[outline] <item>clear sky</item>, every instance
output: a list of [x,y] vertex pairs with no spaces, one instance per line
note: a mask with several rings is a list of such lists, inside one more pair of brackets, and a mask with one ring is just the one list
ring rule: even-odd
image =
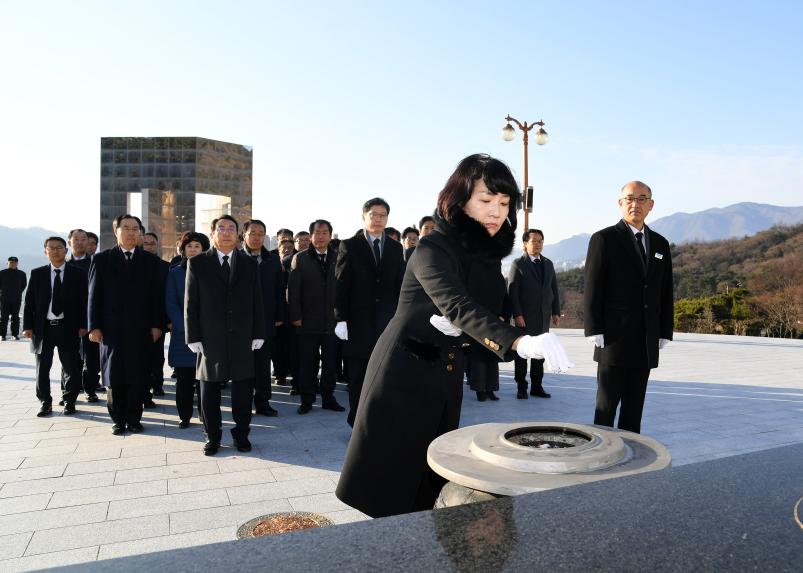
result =
[[530,179],[536,190],[532,225],[543,228],[547,243],[612,224],[619,218],[615,199],[621,184],[639,178],[652,186],[656,203],[652,218],[746,201],[803,206],[803,3],[792,1],[575,1],[569,2],[385,1],[289,2],[0,0],[0,224],[14,227],[41,226],[62,231],[75,226],[96,230],[99,218],[100,140],[102,136],[202,136],[254,147],[254,216],[265,220],[272,234],[280,225],[299,230],[318,217],[329,218],[342,238],[360,226],[360,206],[367,197],[382,196],[391,204],[390,224],[400,229],[432,211],[437,193],[461,157],[483,151],[505,160],[520,179],[523,171],[521,139],[506,144],[499,136],[506,114],[531,122],[544,118],[550,144],[530,147]]

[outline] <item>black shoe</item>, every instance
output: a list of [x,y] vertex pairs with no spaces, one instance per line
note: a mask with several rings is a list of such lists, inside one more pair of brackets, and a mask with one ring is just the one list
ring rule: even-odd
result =
[[528,395],[526,391],[527,390],[519,390],[517,393],[516,398],[519,399],[528,399]]
[[64,415],[71,415],[76,413],[76,409],[74,403],[65,403],[62,413]]
[[105,393],[106,393],[106,388],[103,386],[98,386],[100,387],[96,388],[96,392]]
[[99,399],[97,395],[93,393],[94,394],[91,394],[87,395],[86,401],[89,403],[94,403],[99,401]]
[[221,390],[222,389],[226,389],[228,386],[228,382],[219,382]]
[[536,388],[532,388],[530,392],[530,395],[535,397],[546,398],[550,398],[552,394],[546,393],[542,387],[538,387]]
[[59,407],[60,406],[64,406],[65,405],[65,401],[63,399],[58,402]]
[[179,428],[185,429],[189,427],[190,425],[190,421],[188,420],[182,420],[179,424]]
[[278,411],[269,405],[255,409],[256,414],[257,414],[269,417],[275,417],[279,415]]
[[42,404],[38,413],[37,412],[37,417],[46,417],[52,414],[52,406],[49,402],[48,404]]
[[286,378],[276,378],[275,383],[278,385],[286,386],[287,384]]
[[250,441],[246,438],[237,438],[235,437],[233,441],[236,448],[238,452],[250,452],[252,448]]
[[322,409],[335,411],[336,412],[342,412],[346,409],[338,403],[335,398],[330,398],[332,399],[327,400],[322,403]]
[[140,423],[129,423],[127,426],[128,430],[132,432],[133,433],[141,433],[145,430],[144,429],[143,425]]
[[172,379],[176,379],[177,378],[176,376],[175,367],[171,372],[170,378]]
[[154,389],[153,391],[153,395],[156,396],[161,397],[165,396],[165,393],[163,389],[159,388],[160,389]]
[[218,451],[220,446],[219,442],[212,441],[210,440],[205,443],[203,450],[204,455],[211,456],[215,455]]
[[18,336],[13,336],[13,338],[15,341],[19,341],[20,339],[20,337]]
[[490,400],[494,401],[498,401],[499,399],[494,393],[493,391],[487,391],[487,396]]
[[144,403],[144,408],[149,409],[153,409],[157,407],[156,403],[151,399],[146,399]]
[[312,405],[310,404],[301,404],[298,408],[297,410],[298,414],[304,415],[305,414],[309,413],[312,409]]
[[477,400],[480,402],[483,402],[487,400],[487,396],[486,392],[482,391],[476,391]]
[[124,435],[125,431],[125,427],[123,425],[119,424],[114,424],[112,427],[112,433],[115,435]]
[[297,396],[301,393],[299,391],[294,388],[291,390],[290,391],[290,395],[293,396]]

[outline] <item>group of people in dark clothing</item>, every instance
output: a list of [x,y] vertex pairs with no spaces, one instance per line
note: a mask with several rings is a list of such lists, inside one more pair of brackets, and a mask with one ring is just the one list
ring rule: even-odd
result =
[[[82,386],[88,401],[97,401],[99,371],[115,434],[143,432],[142,413],[162,391],[165,332],[171,332],[168,359],[176,380],[176,405],[182,429],[191,425],[195,395],[206,438],[203,453],[215,456],[222,443],[221,390],[230,387],[233,444],[240,453],[250,451],[249,431],[252,414],[279,415],[271,405],[271,358],[277,385],[291,377],[300,415],[310,414],[319,394],[323,410],[345,411],[333,394],[338,377],[348,382],[348,423],[353,429],[336,494],[342,501],[374,517],[431,508],[443,482],[426,464],[426,448],[434,438],[459,426],[464,374],[479,401],[498,400],[499,362],[514,360],[518,399],[549,397],[542,385],[544,369],[562,373],[573,366],[550,326],[560,324],[560,305],[554,266],[542,253],[544,235],[539,229],[526,229],[520,236],[524,254],[512,264],[506,280],[500,265],[516,243],[516,212],[522,196],[507,165],[489,156],[477,153],[462,160],[438,197],[435,214],[400,232],[386,226],[391,206],[378,196],[362,204],[362,228],[349,238],[335,241],[331,222],[319,218],[305,232],[278,231],[276,250],[266,248],[266,223],[254,218],[241,223],[229,214],[213,219],[209,234],[186,232],[177,244],[178,254],[169,263],[160,259],[158,239],[134,215],[122,214],[113,221],[117,245],[96,254],[87,250],[88,233],[76,228],[69,236],[70,260],[62,237],[47,237],[43,246],[51,264],[32,270],[26,294],[23,331],[36,355],[39,417],[52,414],[49,375],[55,348],[62,362],[63,414],[72,414]],[[672,339],[671,260],[666,240],[646,227],[643,220],[652,208],[652,190],[636,180],[620,190],[621,223],[592,235],[586,269],[586,336],[594,343],[598,372],[596,423],[612,426],[620,403],[619,428],[638,432],[649,370],[657,366],[658,351]]]

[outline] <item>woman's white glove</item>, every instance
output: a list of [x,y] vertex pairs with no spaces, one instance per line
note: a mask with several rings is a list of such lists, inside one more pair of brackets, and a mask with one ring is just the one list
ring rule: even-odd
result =
[[520,357],[524,359],[545,359],[545,366],[547,370],[557,373],[565,372],[574,366],[556,336],[551,333],[546,333],[538,336],[533,336],[525,335],[519,339],[516,350]]
[[462,334],[462,330],[454,326],[446,317],[438,315],[432,315],[430,318],[430,324],[442,333],[448,336],[457,337]]
[[199,353],[203,353],[203,349],[202,342],[194,342],[187,345],[192,352],[197,354]]
[[347,341],[348,339],[348,330],[346,321],[341,321],[336,324],[335,330],[335,334],[340,340]]

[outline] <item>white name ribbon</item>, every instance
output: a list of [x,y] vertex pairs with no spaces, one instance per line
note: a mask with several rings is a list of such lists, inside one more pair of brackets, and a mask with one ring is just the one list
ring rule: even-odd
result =
[[661,253],[656,252],[655,254],[655,258],[661,260],[663,258],[663,254]]

